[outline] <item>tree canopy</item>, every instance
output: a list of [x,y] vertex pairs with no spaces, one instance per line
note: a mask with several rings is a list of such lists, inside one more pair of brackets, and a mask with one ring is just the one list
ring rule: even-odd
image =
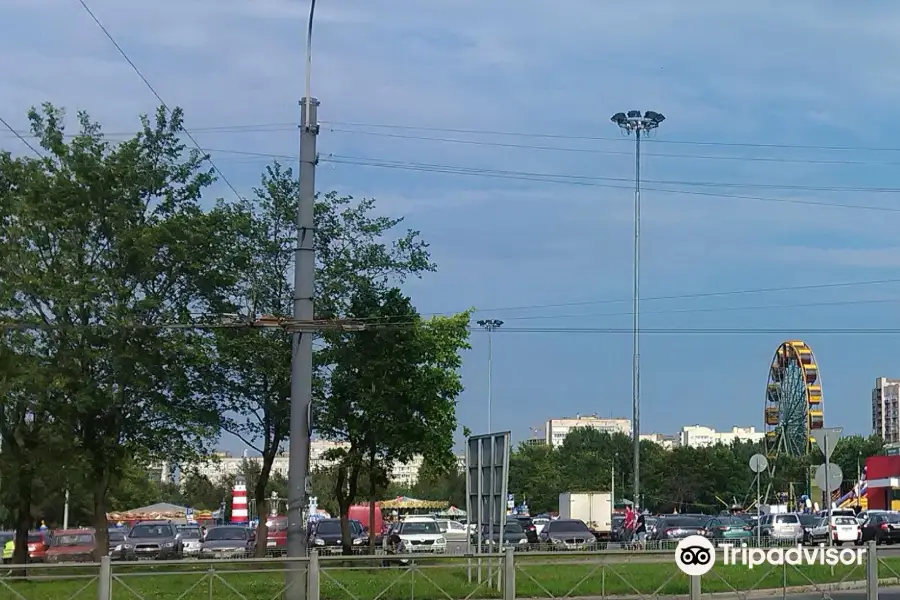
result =
[[[705,447],[676,447],[669,450],[649,440],[641,443],[641,476],[644,507],[654,511],[693,511],[710,512],[735,504],[748,505],[755,502],[755,475],[749,468],[750,456],[763,451],[759,443],[743,442]],[[581,427],[569,433],[560,447],[521,444],[511,455],[509,491],[526,500],[532,511],[557,511],[559,493],[571,491],[611,491],[615,472],[615,493],[618,502],[630,498],[632,486],[631,438],[623,434],[611,434]],[[763,491],[771,484],[772,492],[798,496],[808,493],[811,467],[823,463],[822,455],[814,447],[812,455],[800,457],[782,456],[778,458],[773,479],[765,472],[760,480]],[[834,451],[831,461],[841,467],[845,477],[844,488],[853,485],[866,458],[882,452],[883,445],[879,437],[848,436],[841,439]]]

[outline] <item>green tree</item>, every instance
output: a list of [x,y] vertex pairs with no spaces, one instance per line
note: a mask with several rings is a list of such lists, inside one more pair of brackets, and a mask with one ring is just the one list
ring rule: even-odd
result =
[[[221,403],[223,412],[234,416],[224,420],[224,427],[261,455],[262,463],[259,475],[249,489],[260,513],[267,513],[268,489],[275,457],[282,451],[289,434],[291,335],[277,328],[219,330],[216,334],[217,361],[213,371],[214,393]],[[362,285],[381,284],[389,280],[402,281],[405,277],[433,269],[424,244],[418,237],[418,232],[408,231],[390,240],[401,220],[370,215],[376,203],[370,199],[360,201],[330,193],[317,198],[315,210],[317,267],[315,307],[318,315],[338,316],[348,305],[351,295]],[[291,170],[276,163],[266,168],[252,199],[240,206],[240,214],[248,216],[242,223],[241,243],[234,249],[235,261],[242,265],[232,295],[239,311],[255,318],[264,315],[290,318],[293,304],[293,264],[297,235],[298,183]],[[257,534],[259,540],[266,537],[266,521],[261,518]],[[265,546],[259,545],[256,552],[264,556]]]
[[146,461],[163,456],[174,459],[191,456],[218,432],[219,412],[195,387],[205,379],[207,334],[193,330],[167,327],[168,323],[183,323],[199,312],[218,312],[224,294],[232,288],[231,265],[222,263],[234,243],[233,213],[223,206],[206,213],[199,206],[201,190],[213,181],[212,173],[201,169],[204,158],[199,152],[186,152],[181,140],[182,112],[159,109],[153,119],[142,117],[140,130],[133,138],[115,145],[104,139],[100,127],[84,113],[78,113],[79,131],[71,137],[64,132],[64,112],[48,104],[29,113],[31,128],[45,158],[12,158],[8,153],[0,155],[4,218],[0,220],[0,256],[4,257],[3,283],[13,294],[0,309],[21,323],[36,327],[37,353],[45,364],[52,364],[53,416],[63,438],[72,441],[73,458],[82,461],[91,486],[97,555],[107,553],[106,517],[111,486],[130,460]]
[[354,297],[346,316],[370,324],[361,332],[329,332],[325,334],[326,347],[321,351],[322,364],[330,368],[326,385],[317,388],[315,423],[317,431],[325,438],[347,442],[347,447],[331,451],[331,458],[336,461],[334,491],[342,523],[345,552],[351,551],[347,510],[358,496],[361,474],[381,468],[386,473],[395,462],[407,462],[419,453],[432,463],[446,468],[455,462],[452,452],[453,434],[457,425],[455,411],[456,399],[462,388],[459,373],[461,350],[468,348],[468,313],[422,321],[407,297],[397,289],[368,286]]

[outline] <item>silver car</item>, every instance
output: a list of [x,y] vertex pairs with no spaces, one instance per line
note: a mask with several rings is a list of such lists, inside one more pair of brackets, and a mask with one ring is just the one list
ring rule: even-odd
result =
[[798,540],[802,539],[804,531],[801,521],[798,515],[793,513],[781,513],[777,514],[769,514],[761,517],[758,526],[760,536],[782,540]]
[[202,540],[202,533],[199,527],[195,526],[178,526],[178,536],[182,543],[183,551],[184,556],[197,556],[200,552]]

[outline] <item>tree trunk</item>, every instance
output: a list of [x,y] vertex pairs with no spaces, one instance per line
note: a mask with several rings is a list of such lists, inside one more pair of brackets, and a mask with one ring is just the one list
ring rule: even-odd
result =
[[107,510],[107,496],[109,485],[110,477],[106,468],[100,468],[93,473],[95,483],[93,493],[93,522],[95,530],[94,536],[95,538],[94,557],[97,562],[101,561],[101,557],[108,555],[109,545]]
[[17,471],[16,491],[17,495],[16,508],[16,520],[15,545],[12,562],[16,564],[26,564],[28,556],[28,534],[32,523],[31,512],[33,485],[33,474],[25,465],[19,465]]
[[270,478],[272,466],[274,462],[274,453],[266,452],[263,455],[263,459],[260,473],[254,488],[254,497],[257,509],[258,523],[256,530],[256,543],[254,555],[260,558],[265,556],[267,551],[267,522],[269,510],[266,491]]

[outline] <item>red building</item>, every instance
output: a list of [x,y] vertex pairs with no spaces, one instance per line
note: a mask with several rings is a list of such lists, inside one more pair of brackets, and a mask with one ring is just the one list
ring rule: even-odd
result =
[[866,473],[867,489],[866,494],[867,506],[868,510],[900,510],[900,456],[874,456],[866,459]]

